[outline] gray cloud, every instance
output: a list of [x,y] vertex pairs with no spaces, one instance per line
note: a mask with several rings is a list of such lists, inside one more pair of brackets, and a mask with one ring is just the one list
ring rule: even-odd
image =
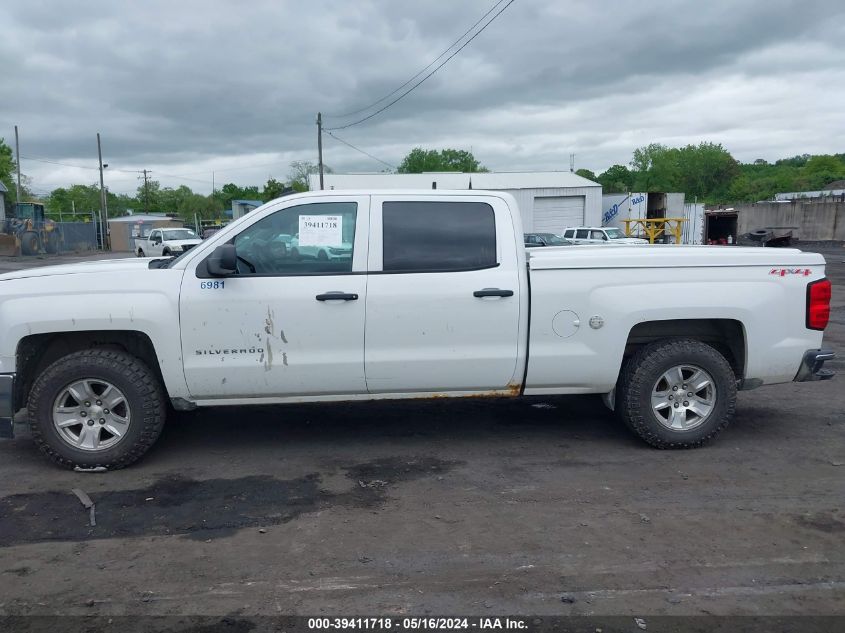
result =
[[[383,0],[227,3],[223,2],[65,3],[14,0],[6,5],[0,59],[4,70],[0,136],[11,138],[13,124],[21,126],[23,155],[90,167],[96,164],[95,132],[102,132],[111,188],[129,192],[137,186],[135,170],[149,167],[164,185],[186,184],[198,190],[209,190],[212,170],[218,182],[260,183],[270,175],[283,178],[290,160],[315,158],[315,112],[340,113],[361,107],[384,95],[420,69],[490,7],[492,0],[418,3]],[[519,0],[445,68],[388,112],[338,135],[395,165],[414,145],[471,147],[482,162],[494,169],[559,169],[568,167],[569,152],[577,153],[578,165],[597,170],[629,160],[633,148],[654,141],[674,144],[711,140],[724,143],[739,159],[774,158],[802,152],[843,152],[845,141],[839,105],[845,96],[845,8],[839,0],[663,1],[659,2]],[[25,160],[36,190],[94,179],[94,172]],[[383,166],[328,138],[326,161],[340,170],[377,171]],[[327,117],[328,127],[355,120]]]

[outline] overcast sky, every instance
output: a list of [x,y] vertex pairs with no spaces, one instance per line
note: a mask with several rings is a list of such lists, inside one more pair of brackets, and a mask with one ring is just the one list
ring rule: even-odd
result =
[[[219,2],[214,0],[122,2],[7,0],[0,11],[0,136],[13,145],[15,123],[21,130],[21,156],[89,167],[82,169],[23,159],[22,166],[36,192],[97,180],[96,131],[102,134],[107,183],[113,191],[133,192],[138,184],[134,170],[148,168],[163,186],[187,185],[203,193],[210,192],[213,171],[216,183],[261,184],[270,176],[285,180],[292,160],[316,160],[315,113],[338,114],[364,107],[396,88],[433,59],[491,7],[495,0],[339,0]],[[394,166],[413,146],[467,148],[491,170],[557,170],[569,168],[569,153],[576,153],[576,166],[600,172],[614,163],[628,164],[633,148],[653,142],[678,145],[706,140],[721,143],[740,160],[775,159],[802,153],[845,152],[845,3],[841,0],[642,0],[516,0],[497,20],[433,77],[382,115],[335,134]],[[386,167],[326,137],[325,162],[337,171],[378,171]],[[356,120],[326,117],[327,128]]]

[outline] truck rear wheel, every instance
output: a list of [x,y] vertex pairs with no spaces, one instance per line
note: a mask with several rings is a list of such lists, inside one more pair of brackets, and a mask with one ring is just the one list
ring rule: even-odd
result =
[[674,339],[654,342],[641,348],[627,361],[617,384],[616,409],[629,427],[646,442],[658,448],[690,448],[700,446],[715,436],[728,425],[734,413],[736,398],[736,378],[730,365],[723,355],[711,346],[695,339]]
[[159,437],[165,420],[165,396],[156,374],[139,359],[121,350],[107,349],[89,349],[67,355],[50,365],[35,381],[28,398],[28,416],[33,438],[41,451],[54,462],[66,467],[119,469],[129,465],[144,455]]
[[54,232],[47,234],[45,241],[45,249],[48,254],[57,254],[59,250],[59,243],[60,239],[58,235]]

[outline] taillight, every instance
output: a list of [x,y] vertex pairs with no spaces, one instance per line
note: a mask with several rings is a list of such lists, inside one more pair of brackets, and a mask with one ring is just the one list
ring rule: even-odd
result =
[[810,283],[807,287],[807,299],[806,328],[816,330],[824,330],[828,324],[830,315],[830,305],[832,290],[832,286],[830,281],[826,279],[822,279]]

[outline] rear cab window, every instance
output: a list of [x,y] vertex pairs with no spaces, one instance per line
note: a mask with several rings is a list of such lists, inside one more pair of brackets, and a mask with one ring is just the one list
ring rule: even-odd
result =
[[497,266],[497,246],[495,213],[493,207],[486,202],[460,201],[387,201],[382,204],[382,270],[389,273],[448,272],[476,270]]

